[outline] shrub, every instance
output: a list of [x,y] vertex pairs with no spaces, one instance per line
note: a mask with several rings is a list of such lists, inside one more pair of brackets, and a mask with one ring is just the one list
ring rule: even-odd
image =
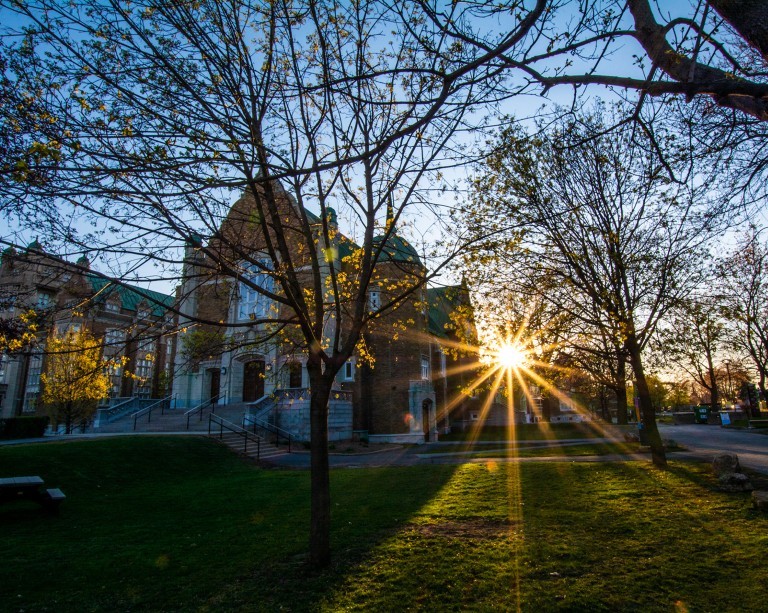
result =
[[8,439],[37,438],[43,437],[46,428],[50,419],[46,416],[22,416],[9,418],[0,421],[0,438]]

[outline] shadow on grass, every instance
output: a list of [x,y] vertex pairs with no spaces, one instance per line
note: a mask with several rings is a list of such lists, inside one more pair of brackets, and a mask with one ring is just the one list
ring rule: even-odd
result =
[[60,487],[67,496],[59,517],[50,517],[16,503],[0,506],[0,521],[8,531],[4,536],[4,580],[0,586],[0,610],[53,609],[60,611],[105,610],[275,610],[286,606],[294,610],[308,610],[344,579],[350,569],[433,498],[449,479],[455,466],[442,467],[340,470],[332,471],[332,542],[335,564],[323,573],[310,573],[306,566],[309,519],[309,474],[305,471],[269,471],[245,463],[219,444],[195,437],[134,437],[0,448],[0,476],[41,475],[49,486]]
[[0,610],[153,610],[331,611],[472,610],[577,611],[762,610],[768,594],[762,575],[768,519],[750,513],[746,496],[713,492],[709,466],[672,462],[669,471],[658,471],[647,462],[604,464],[554,463],[508,464],[499,462],[395,468],[334,470],[332,476],[334,564],[317,574],[306,570],[309,476],[305,471],[264,471],[243,463],[224,448],[200,439],[135,439],[0,449],[0,476],[38,474],[67,493],[61,517],[13,520],[3,537],[4,582],[0,583]]

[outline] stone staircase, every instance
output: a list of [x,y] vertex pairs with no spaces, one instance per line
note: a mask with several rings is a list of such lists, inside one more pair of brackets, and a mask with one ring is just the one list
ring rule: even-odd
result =
[[89,431],[99,433],[129,433],[134,432],[151,433],[194,433],[205,434],[227,445],[242,456],[267,462],[272,458],[288,453],[287,445],[283,444],[276,446],[268,438],[252,435],[248,436],[239,428],[247,406],[241,403],[216,406],[214,421],[209,424],[211,412],[209,408],[188,418],[185,414],[188,409],[166,409],[162,414],[159,409],[149,414],[141,415],[134,420],[133,413]]
[[218,432],[212,432],[210,437],[228,446],[242,456],[255,460],[268,463],[273,459],[284,455],[288,453],[287,446],[284,444],[277,446],[262,438],[258,446],[254,441],[246,439],[240,433],[223,430],[223,433]]

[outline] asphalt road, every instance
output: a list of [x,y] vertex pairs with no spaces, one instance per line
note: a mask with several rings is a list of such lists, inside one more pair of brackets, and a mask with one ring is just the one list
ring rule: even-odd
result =
[[718,453],[729,452],[737,454],[741,465],[768,475],[768,434],[760,434],[754,430],[740,430],[723,428],[716,425],[670,425],[660,424],[659,428],[662,438],[674,440],[688,449],[691,455],[709,460]]

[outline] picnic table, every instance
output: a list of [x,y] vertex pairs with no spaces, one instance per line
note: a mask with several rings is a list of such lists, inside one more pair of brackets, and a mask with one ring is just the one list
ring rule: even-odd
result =
[[39,504],[48,510],[57,511],[58,507],[65,498],[65,496],[61,490],[57,488],[44,489],[44,480],[38,476],[23,476],[21,477],[0,478],[0,503],[22,500],[27,500],[35,502]]

